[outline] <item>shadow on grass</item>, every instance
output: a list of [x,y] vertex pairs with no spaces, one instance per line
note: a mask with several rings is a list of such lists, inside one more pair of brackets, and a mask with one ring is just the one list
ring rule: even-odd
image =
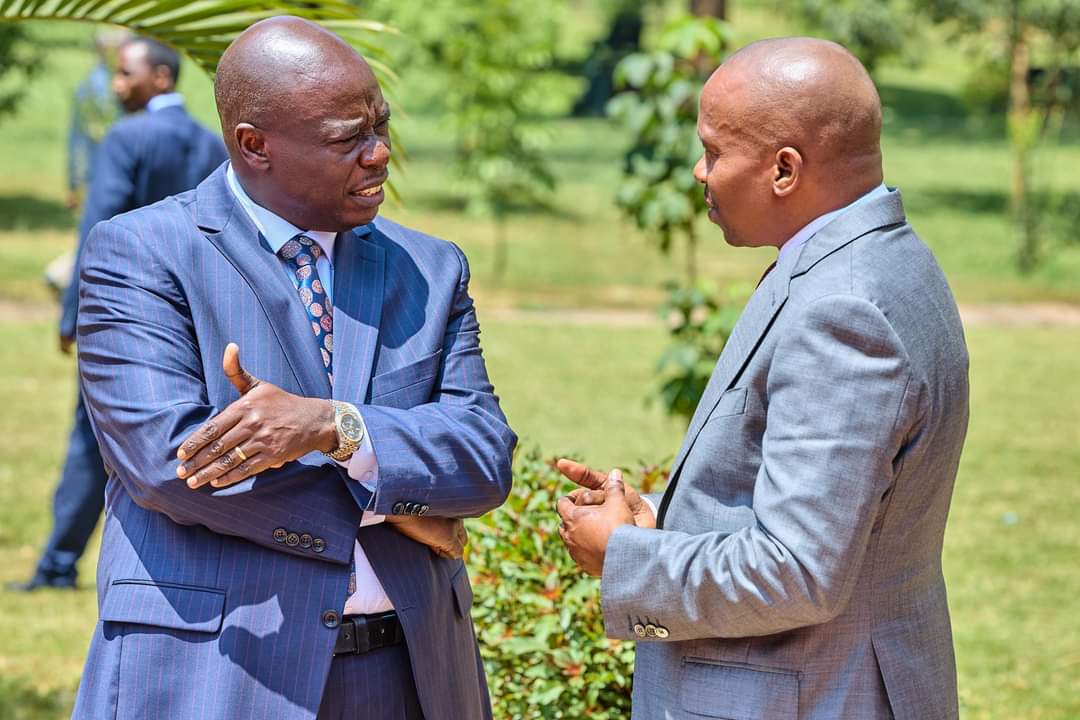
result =
[[23,677],[0,677],[0,720],[55,720],[69,715],[74,701],[74,692],[58,689],[40,690],[31,686]]
[[901,188],[905,206],[910,211],[920,213],[924,212],[949,211],[966,214],[985,214],[1002,215],[1007,211],[1009,200],[1006,193],[992,190],[983,191],[950,189],[915,189],[907,190]]
[[[951,211],[964,214],[1005,216],[1009,211],[1010,198],[1006,192],[990,190],[982,191],[951,189],[918,189],[906,190],[902,188],[905,206],[911,211],[918,212]],[[1042,222],[1050,223],[1065,223],[1072,229],[1080,222],[1080,191],[1036,191],[1031,194],[1031,206]]]
[[1005,140],[1005,126],[1004,115],[973,112],[956,95],[929,89],[898,85],[879,84],[879,92],[885,112],[885,133],[912,139],[959,139],[968,142],[975,140]]
[[74,230],[76,226],[76,219],[72,212],[59,202],[34,196],[21,194],[22,195],[0,195],[0,231],[55,230]]

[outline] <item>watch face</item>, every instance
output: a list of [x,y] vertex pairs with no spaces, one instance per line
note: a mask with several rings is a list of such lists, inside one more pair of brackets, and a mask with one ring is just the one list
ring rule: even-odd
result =
[[352,442],[360,442],[362,435],[362,427],[358,418],[351,414],[346,414],[341,418],[340,428],[343,435]]

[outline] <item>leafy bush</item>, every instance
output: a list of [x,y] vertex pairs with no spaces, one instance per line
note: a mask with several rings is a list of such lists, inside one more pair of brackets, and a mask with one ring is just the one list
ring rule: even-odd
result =
[[661,32],[655,51],[628,55],[616,66],[615,85],[623,91],[609,102],[607,110],[633,137],[633,145],[626,155],[623,179],[617,191],[616,204],[667,254],[677,236],[685,237],[688,285],[696,281],[696,240],[693,221],[706,210],[702,191],[692,175],[692,168],[702,152],[696,129],[699,92],[705,79],[701,67],[713,68],[718,64],[727,41],[728,27],[714,18],[681,17],[669,23]]
[[524,719],[587,718],[611,720],[629,717],[634,649],[633,644],[605,639],[600,604],[599,581],[578,571],[559,538],[555,501],[573,487],[535,451],[517,457],[514,489],[504,506],[469,525],[470,539],[467,559],[475,595],[473,614],[497,719]]
[[726,298],[720,299],[707,284],[701,283],[687,289],[673,283],[667,286],[668,295],[660,310],[660,315],[667,323],[671,342],[658,362],[657,372],[660,377],[657,396],[668,414],[690,420],[703,393],[719,356],[741,312],[737,301],[744,288],[730,287]]

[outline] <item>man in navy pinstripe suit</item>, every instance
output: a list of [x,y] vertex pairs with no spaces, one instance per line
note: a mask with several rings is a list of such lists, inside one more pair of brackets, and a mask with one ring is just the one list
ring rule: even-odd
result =
[[509,491],[511,456],[516,438],[506,423],[482,361],[465,257],[455,246],[376,217],[389,162],[389,111],[367,63],[335,35],[294,17],[256,23],[230,46],[219,65],[215,90],[230,160],[194,190],[100,224],[89,234],[82,263],[78,340],[82,386],[109,473],[98,585],[100,611],[74,713],[77,718],[359,718],[472,720],[491,717],[489,700],[470,615],[472,592],[461,558],[458,518],[479,515],[501,504]]

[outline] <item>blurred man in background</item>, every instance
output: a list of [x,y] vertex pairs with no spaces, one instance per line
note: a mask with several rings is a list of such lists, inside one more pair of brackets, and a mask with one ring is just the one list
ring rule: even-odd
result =
[[76,210],[81,207],[83,198],[90,183],[90,174],[94,153],[111,125],[120,116],[122,108],[111,86],[112,67],[119,47],[132,37],[127,31],[112,29],[100,30],[95,36],[96,63],[75,90],[68,138],[67,175],[68,182],[65,203],[69,209]]
[[[128,116],[114,124],[96,150],[90,172],[89,194],[80,223],[78,259],[86,236],[96,223],[191,189],[227,158],[221,137],[195,122],[184,109],[183,98],[175,91],[181,60],[174,50],[154,40],[139,37],[128,39],[120,45],[111,88]],[[76,403],[75,420],[61,478],[54,498],[54,527],[35,573],[28,582],[12,586],[15,590],[30,591],[43,587],[74,588],[76,579],[76,566],[103,509],[106,477],[102,459],[80,394]],[[76,272],[64,295],[59,340],[61,351],[69,355],[74,341],[79,286],[77,261]]]

